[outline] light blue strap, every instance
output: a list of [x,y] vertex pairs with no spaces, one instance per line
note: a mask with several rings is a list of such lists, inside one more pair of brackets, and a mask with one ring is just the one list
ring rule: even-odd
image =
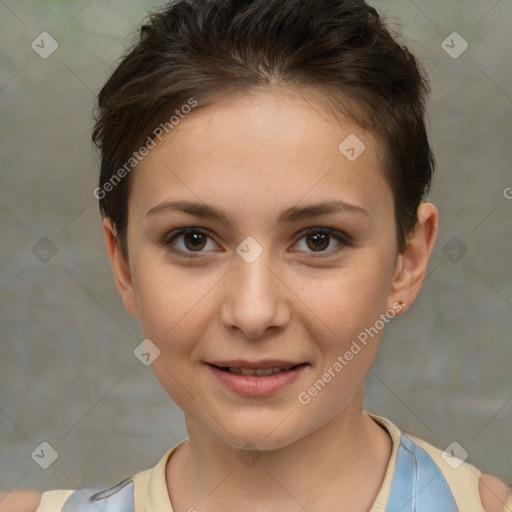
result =
[[134,485],[131,477],[105,491],[97,492],[89,497],[91,491],[87,489],[74,492],[66,501],[61,512],[135,512],[134,505]]
[[395,470],[385,512],[430,512],[434,511],[451,512],[458,512],[453,496],[446,481],[439,468],[425,451],[405,435],[401,434]]

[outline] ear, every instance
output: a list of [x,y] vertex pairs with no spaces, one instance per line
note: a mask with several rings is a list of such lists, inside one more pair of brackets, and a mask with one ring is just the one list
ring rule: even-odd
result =
[[127,310],[132,317],[138,318],[138,309],[133,286],[130,267],[120,248],[115,230],[109,218],[103,219],[103,227],[105,239],[106,249],[110,260],[116,286],[119,293]]
[[425,277],[429,258],[433,249],[437,237],[438,227],[438,210],[432,203],[422,203],[417,210],[418,221],[414,230],[409,236],[403,253],[398,256],[395,271],[395,275],[392,284],[392,289],[388,301],[388,307],[395,303],[403,304],[399,314],[403,314],[412,304],[418,295]]

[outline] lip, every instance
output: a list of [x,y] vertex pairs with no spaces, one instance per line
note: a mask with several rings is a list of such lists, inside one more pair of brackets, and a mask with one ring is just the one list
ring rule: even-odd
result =
[[[217,368],[217,362],[213,363],[206,363],[211,372],[223,386],[240,395],[250,397],[260,397],[269,396],[277,393],[297,380],[309,363],[294,363],[299,366],[293,369],[266,376],[248,375],[236,374]],[[260,361],[257,363],[261,366],[255,366],[255,362],[250,363],[237,360],[238,361],[222,361],[220,366],[225,367],[249,368],[262,369],[274,366],[293,366],[293,362],[271,360]]]
[[267,359],[253,362],[245,360],[238,359],[236,360],[212,361],[208,361],[207,364],[213,365],[219,367],[245,368],[250,369],[265,369],[273,367],[282,367],[295,366],[301,364],[306,364],[303,362],[297,362],[274,359]]

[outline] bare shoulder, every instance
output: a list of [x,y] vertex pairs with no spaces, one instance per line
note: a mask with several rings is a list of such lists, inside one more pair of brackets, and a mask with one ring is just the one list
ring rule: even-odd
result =
[[42,493],[37,491],[15,491],[8,493],[4,491],[0,491],[0,512],[35,512],[40,504]]
[[483,506],[486,512],[508,512],[508,509],[505,508],[507,504],[507,500],[511,500],[510,488],[501,480],[494,476],[487,474],[483,474],[480,478],[479,485],[480,498]]

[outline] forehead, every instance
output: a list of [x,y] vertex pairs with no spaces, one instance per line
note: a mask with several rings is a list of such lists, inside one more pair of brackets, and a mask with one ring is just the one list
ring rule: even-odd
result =
[[392,196],[381,167],[381,152],[374,137],[346,118],[340,116],[336,117],[310,96],[290,90],[276,90],[264,92],[224,96],[184,116],[174,128],[138,165],[134,172],[129,207],[145,212],[162,201],[180,199],[200,201],[251,216],[256,213],[261,217],[298,203],[310,203],[333,199],[338,199],[371,210],[384,210],[392,208]]

